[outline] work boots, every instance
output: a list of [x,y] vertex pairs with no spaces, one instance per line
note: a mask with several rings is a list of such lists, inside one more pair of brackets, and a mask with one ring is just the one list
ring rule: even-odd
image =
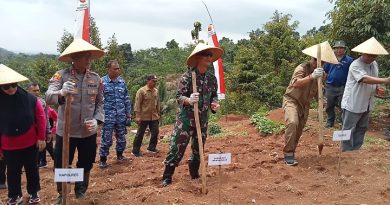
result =
[[86,192],[88,188],[89,182],[90,172],[88,171],[89,172],[84,172],[84,180],[81,182],[75,182],[75,189],[74,187],[75,194],[77,199],[81,199],[85,197]]
[[191,178],[192,179],[196,179],[200,177],[199,175],[199,171],[200,161],[196,160],[189,160],[188,163],[189,171]]
[[164,187],[170,185],[172,182],[172,176],[174,172],[176,167],[174,166],[172,166],[166,165],[165,168],[163,175],[162,187],[163,185]]

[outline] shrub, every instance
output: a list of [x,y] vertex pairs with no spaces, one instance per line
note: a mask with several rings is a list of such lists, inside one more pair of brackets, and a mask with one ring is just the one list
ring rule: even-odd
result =
[[218,124],[214,123],[210,123],[208,126],[208,135],[210,135],[210,136],[218,134],[222,132],[222,130],[220,126]]
[[250,119],[251,122],[261,134],[266,135],[268,135],[277,134],[281,132],[285,129],[285,125],[281,123],[275,122],[271,120],[266,117],[266,113],[259,111],[252,115]]

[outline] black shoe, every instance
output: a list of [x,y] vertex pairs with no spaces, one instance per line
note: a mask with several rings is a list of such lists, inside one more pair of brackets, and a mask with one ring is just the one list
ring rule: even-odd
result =
[[160,151],[156,148],[152,150],[148,149],[147,150],[148,153],[152,154],[156,154]]
[[29,203],[32,204],[36,204],[40,202],[41,201],[39,196],[38,193],[34,193],[33,195],[32,193],[29,197]]
[[172,182],[172,178],[165,178],[164,180],[163,178],[162,186],[164,187],[169,186]]
[[100,161],[99,166],[101,169],[107,168],[108,166],[107,162],[105,161]]
[[286,156],[286,154],[284,158],[286,165],[293,166],[297,165],[298,163],[299,162],[295,159],[294,155],[292,156]]
[[124,156],[122,155],[118,155],[120,156],[117,156],[117,161],[124,161],[128,159]]
[[334,125],[329,123],[328,122],[325,126],[325,128],[330,128],[334,127]]
[[22,203],[23,201],[22,197],[18,195],[17,196],[9,198],[9,201],[8,199],[7,205],[18,205]]
[[176,167],[174,166],[172,166],[166,165],[165,168],[163,175],[163,177],[162,186],[165,187],[171,184],[172,182],[172,177],[174,173]]
[[142,155],[140,152],[136,153],[132,152],[132,155],[138,158],[143,156]]

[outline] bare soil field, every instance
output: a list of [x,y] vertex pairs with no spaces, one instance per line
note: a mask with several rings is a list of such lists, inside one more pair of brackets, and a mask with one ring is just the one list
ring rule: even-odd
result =
[[[205,155],[207,160],[207,154],[221,152],[232,153],[232,165],[222,166],[222,175],[220,176],[217,167],[207,167],[207,194],[201,194],[201,180],[191,180],[188,172],[187,159],[191,150],[189,145],[185,157],[173,176],[173,185],[166,187],[160,186],[164,166],[162,163],[168,150],[167,142],[173,126],[165,126],[160,129],[161,135],[165,136],[159,145],[160,153],[153,155],[145,154],[140,158],[135,158],[130,155],[130,148],[126,150],[125,154],[129,159],[121,163],[116,162],[114,149],[109,157],[109,168],[101,170],[96,163],[91,174],[90,186],[86,197],[81,200],[76,200],[73,191],[70,195],[70,204],[101,205],[108,204],[127,205],[148,204],[152,205],[179,204],[199,205],[204,204],[218,204],[219,192],[221,190],[221,204],[353,204],[390,204],[390,142],[382,139],[383,128],[390,125],[390,120],[388,116],[378,116],[370,122],[370,129],[366,136],[364,147],[358,151],[342,153],[340,167],[340,175],[338,175],[339,144],[331,139],[333,129],[325,129],[325,145],[322,155],[318,155],[317,144],[317,121],[315,111],[312,112],[296,153],[299,165],[291,167],[284,164],[282,151],[284,139],[282,134],[274,136],[261,136],[250,122],[249,117],[238,115],[229,115],[220,119],[218,123],[222,128],[222,133],[214,137],[208,137],[205,149]],[[51,204],[57,196],[53,180],[52,162],[48,157],[50,167],[45,169],[40,169],[42,189],[40,193],[42,200],[41,204]],[[273,120],[283,122],[283,112],[279,109],[269,113],[269,118]],[[7,190],[0,190],[1,202],[4,203],[7,197]],[[26,192],[25,185],[25,176],[23,176],[23,191]],[[24,200],[27,205],[27,192]],[[146,152],[146,145],[141,149]]]

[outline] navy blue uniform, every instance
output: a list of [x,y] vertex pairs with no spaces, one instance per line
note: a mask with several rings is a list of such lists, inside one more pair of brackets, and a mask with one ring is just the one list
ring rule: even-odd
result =
[[117,153],[122,153],[126,146],[126,136],[127,132],[126,127],[126,119],[130,116],[131,110],[131,103],[129,98],[128,91],[126,84],[122,78],[120,77],[112,81],[107,74],[106,76],[102,77],[104,97],[105,122],[101,132],[102,134],[101,144],[99,153],[101,157],[105,157],[109,155],[109,149],[112,144],[112,134],[115,129],[116,145],[116,149]]

